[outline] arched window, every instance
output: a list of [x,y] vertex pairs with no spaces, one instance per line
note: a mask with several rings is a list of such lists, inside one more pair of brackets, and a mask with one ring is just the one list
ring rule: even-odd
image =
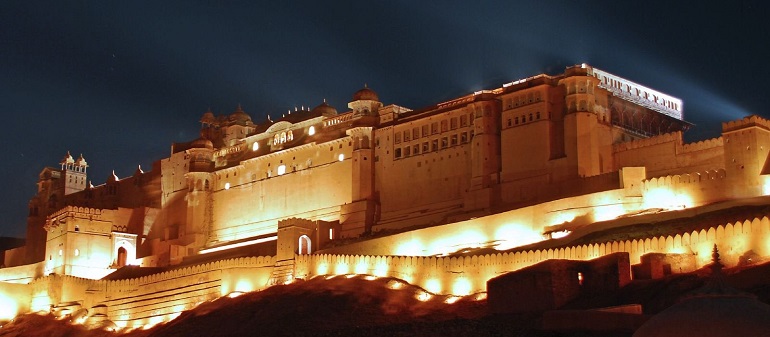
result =
[[287,136],[287,141],[292,141],[293,139],[293,133],[290,129],[290,131],[288,131]]
[[275,145],[279,144],[280,137],[279,134],[276,134],[274,137],[273,144]]
[[310,239],[307,235],[303,235],[299,237],[298,242],[298,254],[303,255],[311,254],[311,243]]
[[285,143],[286,141],[286,132],[282,132],[280,135],[280,143]]
[[120,247],[117,252],[117,263],[116,263],[118,268],[125,266],[127,262],[127,251],[124,247]]

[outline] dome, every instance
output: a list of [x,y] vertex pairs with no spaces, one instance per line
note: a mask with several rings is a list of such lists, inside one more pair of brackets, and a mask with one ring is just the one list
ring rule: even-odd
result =
[[312,114],[322,116],[330,116],[337,115],[337,110],[326,102],[325,98],[324,100],[321,104],[311,110]]
[[195,140],[191,143],[191,148],[200,148],[213,149],[213,143],[209,140],[202,137]]
[[216,122],[216,119],[213,113],[209,110],[206,112],[205,112],[201,118],[200,122],[203,123],[207,124],[211,124]]
[[651,318],[634,333],[633,337],[661,337],[666,336],[689,337],[756,336],[766,335],[770,328],[770,306],[757,300],[752,294],[744,293],[727,285],[724,281],[724,276],[721,272],[722,265],[719,261],[719,254],[714,247],[714,260],[712,276],[705,286],[689,294],[678,303],[664,310]]
[[353,101],[364,100],[379,101],[379,99],[377,93],[375,92],[366,85],[361,89],[354,93],[353,97]]
[[67,153],[60,163],[63,164],[71,164],[75,162],[69,151],[67,151]]
[[250,116],[243,111],[240,105],[238,105],[238,106],[235,112],[234,112],[229,116],[230,120],[234,121],[238,124],[242,125],[251,124],[252,122]]
[[87,163],[82,154],[81,153],[79,157],[75,162],[76,164],[80,166],[84,166],[86,167],[88,166]]

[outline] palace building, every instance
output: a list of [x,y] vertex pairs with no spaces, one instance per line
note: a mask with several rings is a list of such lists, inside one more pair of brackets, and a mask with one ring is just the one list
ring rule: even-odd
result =
[[[232,257],[261,257],[245,265],[268,270],[250,278],[250,290],[314,275],[355,273],[399,277],[437,293],[469,293],[485,291],[485,282],[493,276],[557,256],[583,259],[605,255],[580,252],[518,257],[489,269],[468,260],[457,265],[467,276],[446,276],[439,262],[461,253],[481,257],[581,231],[597,223],[609,223],[638,214],[677,212],[731,200],[764,196],[768,192],[766,159],[770,145],[770,122],[756,116],[724,124],[722,137],[685,145],[681,134],[693,125],[684,120],[682,100],[584,64],[566,68],[563,74],[534,76],[416,110],[382,102],[376,92],[366,86],[354,93],[345,110],[339,110],[325,101],[312,109],[295,109],[274,120],[255,121],[239,106],[231,115],[202,114],[199,139],[172,144],[170,155],[155,162],[150,170],[137,169],[131,177],[110,176],[103,184],[91,185],[86,160],[67,153],[58,166],[44,168],[39,175],[37,194],[30,200],[26,246],[5,252],[0,281],[32,285],[28,301],[19,305],[29,309],[62,303],[64,295],[41,297],[42,281],[53,277],[74,277],[86,296],[73,289],[70,300],[85,308],[95,304],[122,308],[126,303],[107,303],[109,289],[97,296],[92,283],[133,278],[130,272],[121,277],[121,268],[130,265],[177,272],[210,262],[217,266],[218,296],[237,290],[241,275],[223,261]],[[125,308],[106,314],[120,326],[148,320]],[[646,251],[628,247],[632,264]],[[434,259],[428,272],[415,260]],[[134,280],[111,285],[123,289]]]

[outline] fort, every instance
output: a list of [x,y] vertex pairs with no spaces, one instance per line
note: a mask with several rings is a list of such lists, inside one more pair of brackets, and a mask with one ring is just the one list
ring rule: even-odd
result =
[[[768,153],[770,146],[770,121],[754,116],[722,124],[722,136],[687,145],[681,135],[693,125],[684,120],[681,100],[585,64],[568,67],[562,74],[534,76],[416,110],[384,103],[368,86],[354,93],[344,113],[324,102],[312,109],[293,109],[278,118],[255,122],[240,106],[230,115],[203,114],[199,139],[172,144],[169,156],[156,161],[150,170],[137,169],[131,177],[110,176],[103,184],[93,185],[87,175],[87,160],[67,153],[57,167],[44,167],[39,176],[37,194],[29,201],[26,246],[3,251],[0,278],[0,321],[20,313],[41,311],[80,317],[89,323],[109,322],[117,327],[145,327],[164,322],[205,301],[309,278],[357,275],[398,278],[435,294],[485,297],[489,280],[538,264],[543,269],[560,267],[543,261],[607,259],[624,252],[632,268],[624,269],[618,280],[692,271],[709,264],[712,247],[717,244],[727,267],[761,260],[770,255],[770,219],[739,207],[767,205],[770,192]],[[689,226],[656,227],[660,223],[733,209],[738,218],[720,223],[691,221]],[[609,238],[587,234],[647,224],[647,228],[622,237]],[[577,270],[604,263],[600,261],[563,272],[568,283],[582,284],[587,276]]]

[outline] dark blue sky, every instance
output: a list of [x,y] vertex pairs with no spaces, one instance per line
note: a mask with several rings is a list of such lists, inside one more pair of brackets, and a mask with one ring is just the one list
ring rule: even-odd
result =
[[0,188],[4,195],[1,206],[0,235],[23,236],[27,201],[35,192],[37,175],[45,165],[56,166],[67,150],[84,155],[90,164],[89,177],[97,185],[103,183],[113,169],[119,177],[132,174],[138,164],[148,169],[152,162],[169,155],[171,142],[197,138],[200,117],[209,107],[217,114],[232,112],[239,103],[257,122],[298,106],[315,106],[325,99],[342,111],[354,92],[368,82],[384,103],[419,108],[484,88],[493,88],[510,81],[542,73],[560,73],[567,66],[584,62],[684,100],[685,118],[699,126],[687,134],[688,141],[719,136],[720,122],[753,114],[770,117],[768,54],[770,6],[763,1],[567,1],[514,2],[472,4],[468,1],[391,1],[387,2],[347,1],[227,1],[225,6],[213,1],[5,1],[0,2],[0,108],[4,129],[0,136],[5,164],[0,165]]

